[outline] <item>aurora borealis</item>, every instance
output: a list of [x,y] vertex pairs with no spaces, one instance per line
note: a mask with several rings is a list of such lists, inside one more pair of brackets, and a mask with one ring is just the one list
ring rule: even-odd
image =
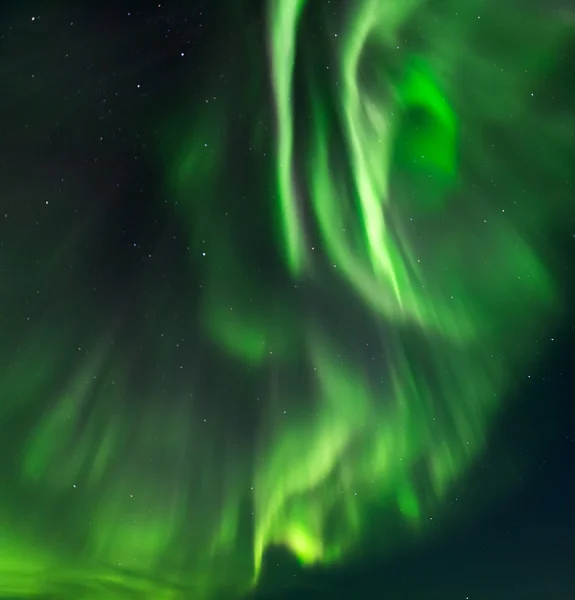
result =
[[[233,600],[274,588],[265,572],[268,552],[289,553],[298,577],[317,568],[325,573],[374,555],[389,560],[467,523],[498,498],[507,498],[536,467],[500,445],[500,422],[522,412],[522,388],[549,354],[570,308],[569,267],[561,249],[573,236],[574,111],[574,11],[558,4],[439,0],[272,0],[231,2],[193,3],[91,11],[69,2],[44,10],[20,5],[1,16],[2,77],[12,85],[2,101],[4,119],[0,237],[1,312],[0,423],[5,452],[0,464],[0,598],[191,600]],[[496,448],[499,463],[483,471],[485,493],[454,509]],[[464,589],[440,597],[464,598]]]

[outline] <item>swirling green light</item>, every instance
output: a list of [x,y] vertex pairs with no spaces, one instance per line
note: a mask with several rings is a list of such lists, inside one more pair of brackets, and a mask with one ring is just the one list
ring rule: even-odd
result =
[[[149,275],[156,286],[137,336],[115,346],[108,341],[121,326],[106,313],[89,331],[95,351],[78,353],[68,311],[53,311],[20,346],[20,355],[0,371],[1,424],[34,411],[33,424],[13,449],[18,465],[13,481],[27,494],[51,498],[35,520],[17,518],[15,505],[0,504],[0,594],[25,597],[67,594],[77,598],[141,598],[175,600],[187,592],[201,600],[236,594],[258,583],[267,550],[276,544],[288,548],[303,565],[344,561],[360,549],[377,513],[382,528],[376,538],[390,552],[396,542],[384,524],[401,519],[408,536],[423,534],[430,515],[441,514],[449,492],[484,451],[492,424],[528,357],[528,347],[561,304],[546,243],[564,208],[541,202],[542,191],[523,185],[525,175],[495,143],[509,144],[531,169],[560,180],[574,119],[563,115],[559,124],[530,106],[527,92],[548,70],[566,29],[558,22],[525,11],[505,84],[478,39],[495,35],[488,23],[509,23],[514,11],[489,1],[450,3],[448,16],[436,2],[356,0],[333,9],[303,0],[269,0],[267,16],[267,56],[253,70],[269,68],[270,95],[252,93],[245,103],[233,95],[196,110],[190,126],[166,134],[167,191],[187,237],[194,291],[184,290],[177,330],[193,340],[193,360],[180,363],[171,388],[165,373],[176,360],[173,307],[179,300],[161,271]],[[247,113],[268,116],[270,127],[257,126],[263,152],[249,160],[236,148],[231,115],[237,103]],[[65,543],[52,549],[39,533],[59,506],[73,507],[58,526]],[[528,144],[533,136],[547,145],[544,158]],[[138,348],[153,347],[153,358],[140,361]],[[255,183],[243,181],[245,164],[257,175]],[[462,82],[466,75],[479,84],[468,88]],[[276,243],[273,251],[261,229]],[[36,376],[26,377],[32,363]]]

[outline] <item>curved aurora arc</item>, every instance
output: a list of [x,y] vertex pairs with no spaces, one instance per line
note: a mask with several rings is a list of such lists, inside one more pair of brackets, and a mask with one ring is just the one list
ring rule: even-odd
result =
[[[223,591],[243,592],[257,582],[266,548],[285,545],[303,564],[327,564],[351,558],[369,532],[369,514],[400,516],[415,533],[430,513],[439,514],[450,490],[485,449],[493,420],[528,356],[522,351],[550,322],[561,304],[542,237],[561,217],[562,207],[548,205],[524,188],[525,165],[555,178],[565,171],[563,147],[573,122],[544,120],[531,103],[531,92],[552,67],[565,33],[561,21],[524,12],[514,56],[482,56],[481,36],[494,37],[493,22],[509,22],[513,11],[493,2],[457,2],[457,19],[441,14],[433,2],[357,0],[338,12],[304,0],[269,1],[267,43],[275,123],[273,173],[274,234],[285,270],[279,290],[251,264],[243,230],[207,207],[218,193],[236,194],[233,178],[223,180],[230,149],[221,129],[232,117],[225,112],[200,113],[175,160],[170,154],[169,189],[195,246],[199,235],[211,241],[202,257],[201,344],[215,343],[232,363],[259,375],[257,426],[247,442],[234,419],[215,418],[198,428],[199,408],[186,397],[166,411],[150,402],[135,423],[121,399],[131,393],[129,374],[114,373],[115,388],[94,388],[96,377],[105,379],[118,357],[110,347],[91,355],[68,380],[55,403],[45,407],[27,439],[19,479],[56,498],[80,479],[86,491],[77,490],[90,520],[72,514],[69,529],[85,528],[75,541],[86,550],[61,568],[63,552],[43,547],[32,527],[18,526],[6,507],[0,511],[0,524],[10,523],[0,544],[0,593],[24,597],[75,590],[75,598],[121,598],[137,589],[140,598],[173,600],[192,585],[195,598],[211,599]],[[55,335],[47,324],[22,353],[24,363],[2,373],[3,387],[23,403],[33,404],[57,366],[57,355],[42,359],[34,352]],[[483,146],[486,123],[517,153],[513,164],[499,162],[507,155]],[[44,367],[38,380],[19,383],[27,362],[36,358]],[[537,137],[547,149],[544,157],[529,151],[527,140]],[[139,464],[142,453],[169,467],[162,470]],[[321,43],[305,34],[319,21],[323,24]],[[417,29],[420,40],[403,50],[404,38]],[[169,361],[169,351],[158,345],[158,355]],[[153,382],[148,395],[164,384]],[[502,190],[488,187],[495,178]]]

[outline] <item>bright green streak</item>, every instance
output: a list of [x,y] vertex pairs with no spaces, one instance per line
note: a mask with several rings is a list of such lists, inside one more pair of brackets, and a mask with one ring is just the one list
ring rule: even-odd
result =
[[[189,255],[201,287],[199,313],[187,311],[198,364],[181,364],[186,380],[170,388],[162,373],[181,360],[167,326],[174,321],[169,285],[162,277],[147,313],[161,315],[142,324],[142,337],[117,350],[109,345],[116,324],[94,321],[92,352],[77,354],[72,317],[58,312],[14,343],[19,355],[0,363],[0,426],[29,411],[39,415],[12,455],[22,457],[15,479],[23,494],[48,500],[22,519],[13,503],[0,502],[0,596],[30,597],[48,595],[86,599],[180,600],[182,587],[199,600],[210,600],[223,591],[243,592],[257,582],[269,546],[287,546],[303,565],[347,560],[374,531],[372,514],[379,515],[377,540],[391,553],[399,540],[390,537],[386,522],[403,520],[407,537],[426,534],[430,518],[444,513],[454,486],[484,451],[494,419],[529,359],[529,342],[539,338],[561,301],[544,245],[534,241],[550,237],[563,209],[542,201],[545,190],[531,188],[507,154],[482,144],[485,126],[498,125],[529,168],[557,182],[569,167],[561,148],[574,130],[572,119],[545,120],[529,105],[530,91],[548,70],[563,34],[561,27],[525,13],[512,60],[502,85],[494,59],[468,43],[486,22],[515,22],[515,13],[492,2],[452,3],[458,22],[436,20],[433,2],[357,0],[336,17],[303,0],[270,0],[267,27],[271,98],[261,97],[261,112],[272,103],[276,127],[262,146],[275,148],[271,174],[277,191],[268,197],[281,226],[275,242],[286,271],[270,282],[251,252],[255,227],[243,228],[230,208],[240,204],[251,219],[250,190],[240,193],[227,148],[236,142],[227,126],[244,102],[234,97],[194,108],[191,124],[169,135],[168,190],[189,239]],[[42,534],[61,505],[69,508],[57,531],[67,543],[53,548]],[[222,364],[201,387],[204,354],[218,352]],[[246,387],[231,392],[225,381],[232,366],[245,375]],[[407,27],[414,24],[426,43],[404,50]],[[326,26],[315,40],[305,39],[307,17]],[[137,361],[139,344],[154,349],[152,366]],[[244,413],[255,415],[254,437],[246,441]],[[305,88],[297,107],[294,102],[294,74]],[[478,85],[462,91],[456,82],[464,73]],[[328,46],[331,62],[326,66],[316,46]],[[533,137],[546,147],[545,157],[535,151]],[[255,173],[266,161],[258,154]],[[13,305],[0,307],[8,317]]]
[[292,84],[295,59],[297,25],[306,0],[286,0],[269,2],[271,30],[270,38],[272,75],[277,115],[277,178],[281,220],[289,268],[294,275],[298,275],[303,266],[303,245],[301,228],[299,223],[296,196],[297,192],[293,177],[292,165],[293,155],[293,129]]

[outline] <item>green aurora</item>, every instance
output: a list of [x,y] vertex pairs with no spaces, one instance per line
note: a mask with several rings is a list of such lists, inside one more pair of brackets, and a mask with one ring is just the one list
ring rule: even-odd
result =
[[[562,310],[562,292],[554,270],[553,234],[572,209],[551,182],[563,180],[572,166],[574,121],[568,113],[549,113],[539,99],[558,64],[568,31],[563,13],[523,8],[519,24],[515,4],[490,1],[356,0],[335,11],[332,3],[301,0],[268,1],[265,40],[249,39],[243,59],[251,61],[241,94],[209,103],[198,100],[186,115],[171,116],[160,123],[157,155],[165,176],[165,192],[189,240],[188,270],[200,276],[193,303],[184,281],[184,299],[153,271],[146,275],[158,293],[142,301],[152,317],[134,326],[132,339],[122,324],[127,309],[93,309],[73,294],[66,306],[55,303],[32,329],[6,324],[4,336],[18,349],[0,363],[0,426],[6,430],[26,422],[25,435],[10,437],[13,460],[2,468],[11,491],[0,496],[0,597],[169,600],[237,597],[257,586],[267,548],[285,546],[303,566],[339,564],[353,559],[373,534],[373,517],[378,514],[377,551],[392,553],[401,540],[386,532],[386,521],[404,521],[403,541],[425,537],[430,515],[441,516],[451,492],[487,448],[492,427],[533,358],[528,351]],[[196,350],[170,382],[162,375],[174,361],[174,339],[160,314],[169,314],[173,301]],[[54,250],[52,271],[27,285],[67,285],[65,258],[98,230],[89,225]],[[88,318],[89,353],[74,348],[75,317]],[[15,292],[0,299],[7,322],[18,314],[21,297]],[[130,347],[151,347],[154,357],[141,361]],[[237,142],[247,130],[251,149]],[[283,267],[270,272],[276,254]],[[539,182],[550,181],[547,197]]]

